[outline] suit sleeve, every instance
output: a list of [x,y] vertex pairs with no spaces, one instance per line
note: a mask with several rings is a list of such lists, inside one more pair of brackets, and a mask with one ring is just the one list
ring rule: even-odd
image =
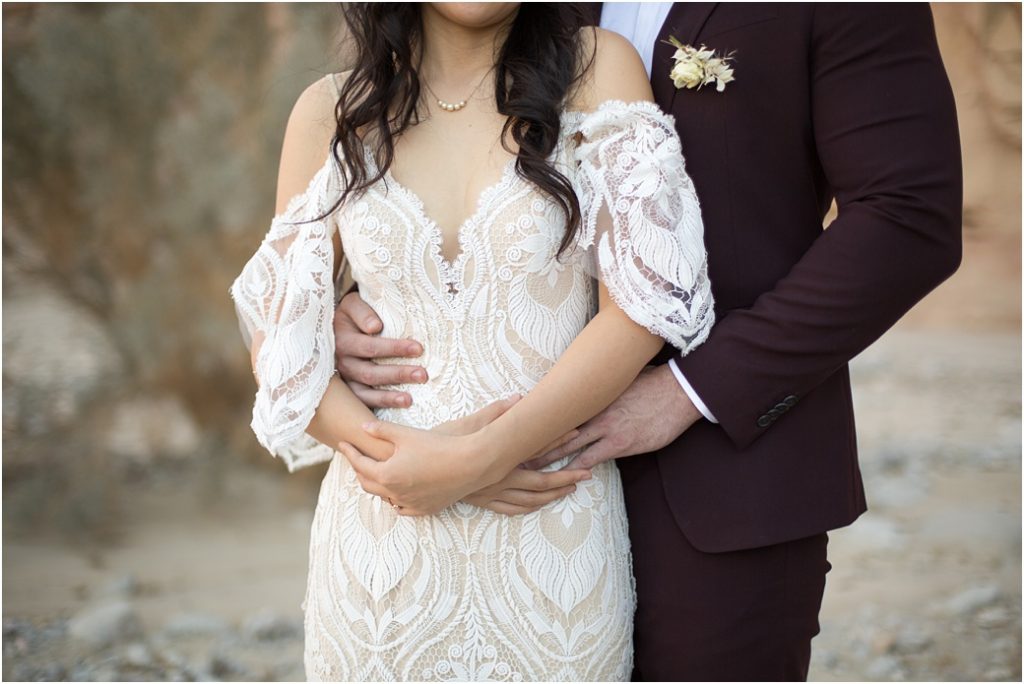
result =
[[783,279],[746,309],[729,311],[712,331],[705,344],[686,355],[676,355],[676,363],[736,446],[742,449],[767,432],[784,413],[883,334],[916,303],[956,270],[961,262],[962,176],[959,135],[953,96],[938,48],[928,4],[893,4],[869,9],[864,5],[825,5],[815,9],[810,50],[812,124],[819,159],[836,199],[839,214]]

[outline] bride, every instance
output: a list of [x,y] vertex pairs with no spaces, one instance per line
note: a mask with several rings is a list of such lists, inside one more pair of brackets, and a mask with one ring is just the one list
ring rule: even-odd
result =
[[[359,56],[353,71],[316,82],[297,100],[285,133],[275,216],[261,245],[231,287],[258,385],[251,425],[261,444],[293,469],[328,460],[312,525],[305,599],[305,662],[307,678],[342,680],[627,680],[631,673],[634,597],[626,519],[618,471],[611,462],[566,475],[567,496],[532,510],[480,496],[512,485],[518,467],[612,403],[667,341],[684,351],[703,342],[713,322],[701,217],[672,120],[654,104],[643,62],[627,40],[599,29],[583,28],[571,3],[351,3],[344,11]],[[399,386],[414,397],[411,407],[369,411],[334,372],[332,315],[343,254],[364,298],[384,321],[383,335],[423,340],[428,382]],[[482,409],[491,414],[486,425],[471,418]]]

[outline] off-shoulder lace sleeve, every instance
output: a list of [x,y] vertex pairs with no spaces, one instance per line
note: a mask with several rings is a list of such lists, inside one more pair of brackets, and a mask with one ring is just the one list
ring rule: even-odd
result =
[[255,353],[254,369],[259,380],[250,424],[261,445],[285,462],[289,472],[331,459],[335,450],[316,441],[305,432],[334,372],[334,337],[332,324],[336,285],[333,275],[333,235],[337,227],[334,213],[320,220],[310,220],[322,215],[336,202],[342,190],[342,172],[332,154],[311,180],[305,192],[292,198],[283,212],[274,217],[259,247],[230,287],[245,345]]
[[707,260],[699,202],[692,181],[686,172],[680,140],[674,126],[674,119],[652,102],[610,100],[583,116],[578,125],[579,141],[572,155],[577,165],[577,190],[584,218],[578,245],[585,250],[583,261],[606,286],[612,299],[631,319],[686,353],[705,340],[714,322],[713,302],[707,271]]

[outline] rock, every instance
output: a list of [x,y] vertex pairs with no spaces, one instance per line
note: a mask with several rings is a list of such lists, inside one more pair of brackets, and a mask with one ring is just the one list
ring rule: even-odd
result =
[[101,682],[124,681],[126,679],[116,665],[106,660],[99,662],[92,660],[86,662],[75,664],[66,676],[69,681],[97,681]]
[[3,618],[3,652],[5,656],[15,656],[23,654],[29,650],[31,640],[35,639],[38,632],[30,622],[14,618]]
[[927,479],[912,469],[902,469],[898,472],[889,473],[884,471],[870,481],[870,499],[873,509],[901,509],[914,505],[923,499],[927,492]]
[[183,669],[187,667],[187,660],[179,652],[169,649],[163,651],[159,654],[162,661],[170,664],[179,669]]
[[910,624],[904,627],[898,634],[891,645],[891,651],[903,654],[912,654],[919,653],[926,650],[933,642],[932,638],[924,629],[919,626]]
[[9,639],[18,635],[28,624],[20,619],[4,617],[3,620],[3,638],[5,642]]
[[817,649],[814,654],[814,660],[827,670],[834,670],[839,663],[839,658],[835,653],[829,650]]
[[973,613],[998,601],[1002,595],[999,588],[993,585],[983,585],[970,588],[952,597],[946,602],[945,607],[950,614],[958,616],[965,616]]
[[9,391],[12,403],[4,403],[4,429],[19,427],[29,434],[43,434],[52,429],[72,423],[80,409],[102,385],[114,382],[124,368],[121,356],[104,327],[94,314],[47,285],[26,283],[4,299],[3,352],[4,389]]
[[225,679],[239,677],[245,677],[248,673],[247,668],[229,656],[223,653],[215,653],[211,655],[206,669],[214,676],[219,679]]
[[898,551],[905,545],[905,536],[896,523],[877,514],[873,514],[869,511],[851,526],[832,533],[842,545],[847,554],[857,554]]
[[92,681],[94,678],[93,672],[90,666],[81,663],[76,665],[72,668],[68,677],[70,681]]
[[200,431],[195,422],[180,400],[172,396],[157,397],[139,397],[119,403],[114,409],[106,433],[106,446],[114,454],[128,461],[144,465],[159,457],[178,459],[191,457],[199,450],[201,439]]
[[906,674],[900,661],[896,658],[890,655],[884,655],[877,658],[869,664],[865,671],[866,678],[870,680],[891,680],[906,679]]
[[137,578],[133,575],[129,573],[117,577],[111,580],[101,588],[100,594],[105,596],[127,598],[132,598],[140,593],[141,586]]
[[217,616],[201,613],[181,613],[172,617],[164,626],[162,631],[167,635],[174,636],[217,635],[230,631],[230,626],[226,621]]
[[982,677],[983,680],[988,681],[1014,681],[1014,677],[1009,668],[1001,666],[995,666],[988,669]]
[[68,671],[64,666],[58,663],[48,663],[37,665],[22,662],[15,665],[12,672],[14,680],[21,681],[67,681],[68,677]]
[[118,641],[135,639],[143,634],[142,624],[138,614],[132,605],[125,601],[112,601],[112,602],[95,605],[86,608],[74,616],[68,623],[69,634],[74,638],[95,648],[103,648]]
[[150,668],[155,664],[152,652],[146,644],[139,642],[135,642],[127,645],[123,650],[122,655],[123,664],[138,668]]
[[1011,617],[1008,611],[1002,606],[993,606],[980,611],[976,616],[975,620],[978,625],[985,629],[992,629],[1006,626],[1010,621]]
[[242,634],[248,638],[259,641],[268,641],[282,639],[295,638],[301,635],[301,626],[295,621],[288,619],[265,610],[255,614],[246,619],[242,627]]
[[896,641],[896,637],[893,633],[885,631],[880,631],[871,639],[871,648],[874,653],[879,655],[888,653],[894,650],[894,645]]

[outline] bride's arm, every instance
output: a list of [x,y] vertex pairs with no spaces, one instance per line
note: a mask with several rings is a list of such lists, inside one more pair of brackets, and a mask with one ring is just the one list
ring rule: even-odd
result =
[[[298,231],[281,230],[279,235],[272,230],[261,248],[265,260],[260,260],[260,253],[246,266],[234,296],[251,304],[248,308],[258,314],[245,316],[250,328],[250,357],[257,384],[262,386],[261,371],[276,378],[263,390],[268,393],[271,417],[260,421],[261,437],[281,452],[287,449],[278,445],[284,440],[276,432],[280,423],[277,403],[289,399],[295,407],[316,400],[312,386],[317,382],[305,380],[311,387],[293,396],[297,383],[295,376],[309,376],[313,367],[318,373],[327,369],[311,361],[292,362],[290,356],[308,353],[312,356],[329,353],[330,349],[307,350],[309,335],[299,335],[303,343],[286,340],[289,316],[316,319],[310,313],[324,293],[299,288],[295,283],[311,274],[293,272],[314,263],[325,272],[327,264],[311,259],[299,261],[295,268],[288,259],[288,248],[293,240],[305,240],[300,247],[327,260],[325,232],[330,235],[331,248],[332,282],[336,282],[342,255],[342,246],[332,218],[327,218],[325,227],[317,227],[319,241]],[[287,220],[302,219],[306,213],[315,214],[320,203],[334,203],[338,183],[310,184],[325,164],[335,126],[334,116],[335,92],[328,75],[307,88],[295,102],[286,127],[279,166],[275,216]],[[337,376],[333,374],[304,432],[331,448],[342,440],[350,441],[377,458],[386,458],[394,450],[391,444],[368,436],[359,426],[375,416]],[[274,372],[289,362],[303,365],[299,371]],[[280,338],[277,345],[267,349],[262,348],[267,339]],[[293,201],[311,204],[309,211],[294,208]],[[288,309],[290,300],[306,302],[301,310],[294,305]],[[249,290],[242,283],[271,284]],[[265,275],[267,268],[273,268],[273,278]],[[313,197],[315,190],[320,190],[321,196]],[[261,350],[267,358],[260,362]]]
[[602,411],[623,393],[664,344],[664,340],[633,321],[611,299],[605,286],[600,284],[600,312],[589,322],[551,369],[529,393],[501,417],[471,436],[474,452],[485,455],[489,467],[484,479],[499,477],[526,460],[557,436],[577,427]]

